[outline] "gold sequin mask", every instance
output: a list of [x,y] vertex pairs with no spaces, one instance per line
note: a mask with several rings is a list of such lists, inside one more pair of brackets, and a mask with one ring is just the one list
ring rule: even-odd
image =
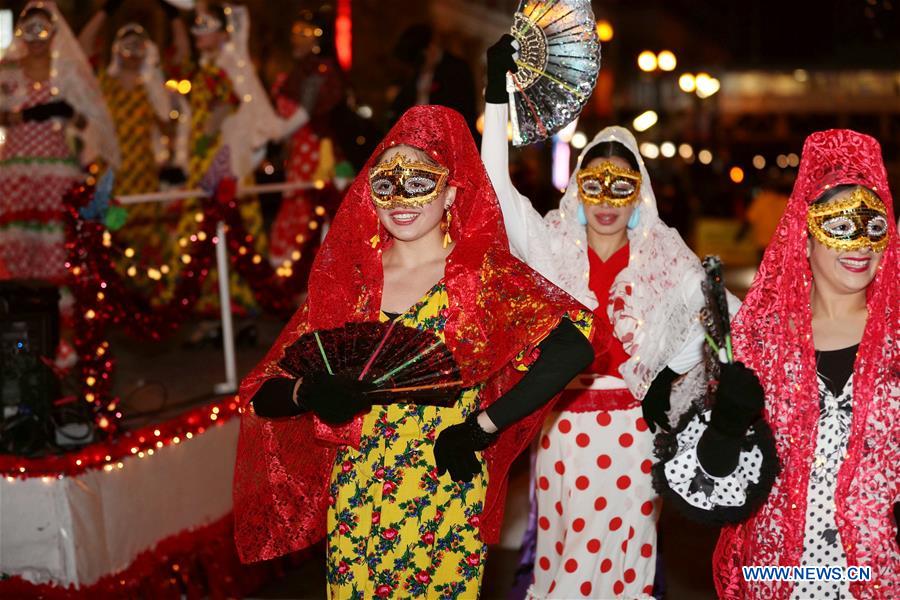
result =
[[131,58],[140,59],[145,58],[147,50],[147,38],[145,30],[140,25],[128,25],[120,30],[117,36],[117,49],[119,54],[124,58]]
[[49,41],[55,33],[55,25],[47,17],[40,13],[27,15],[15,30],[15,35],[30,43],[45,41]]
[[447,168],[417,161],[399,153],[389,161],[378,165],[370,169],[369,180],[372,199],[377,208],[390,209],[401,207],[411,207],[420,208],[430,203],[442,192],[450,172]]
[[888,241],[888,229],[887,212],[883,203],[876,195],[867,189],[857,188],[845,198],[838,201],[809,206],[807,216],[808,230],[817,241],[829,248],[839,251],[850,251],[870,247],[876,252],[881,252],[886,248]]
[[221,20],[210,14],[206,13],[198,13],[190,30],[193,35],[197,36],[211,34],[220,31],[225,27]]
[[577,175],[578,195],[583,204],[596,205],[604,204],[617,208],[628,206],[637,200],[640,192],[641,174],[636,171],[618,166],[608,161],[593,167],[588,167],[580,170]]

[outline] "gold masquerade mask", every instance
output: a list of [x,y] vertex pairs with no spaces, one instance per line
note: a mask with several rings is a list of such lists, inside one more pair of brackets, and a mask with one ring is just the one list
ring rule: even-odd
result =
[[223,22],[219,19],[212,15],[207,13],[198,13],[195,18],[194,23],[190,29],[192,34],[196,36],[215,33],[222,30],[224,26]]
[[29,43],[45,41],[50,41],[55,32],[55,25],[42,14],[38,13],[27,16],[19,25],[14,34]]
[[140,25],[130,24],[122,28],[117,35],[117,45],[118,53],[124,58],[143,58],[146,56],[147,44],[147,35],[144,29]]
[[641,174],[633,170],[618,166],[606,160],[597,166],[581,169],[577,174],[578,196],[583,203],[596,205],[603,204],[618,208],[627,206],[636,201],[639,195],[641,182]]
[[849,251],[861,249],[867,246],[876,252],[881,252],[886,248],[888,241],[888,229],[887,212],[883,203],[877,196],[867,189],[857,188],[844,199],[833,202],[810,206],[807,215],[808,230],[817,241],[829,248],[839,251]]
[[390,161],[378,165],[372,168],[369,175],[370,192],[376,208],[389,209],[400,207],[422,207],[433,201],[442,191],[449,175],[447,168],[417,161],[398,153]]

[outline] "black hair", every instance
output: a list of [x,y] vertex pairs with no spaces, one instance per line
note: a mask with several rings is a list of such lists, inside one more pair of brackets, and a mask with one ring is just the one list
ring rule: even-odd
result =
[[31,16],[38,15],[45,17],[49,21],[53,22],[53,17],[52,13],[48,10],[39,6],[35,5],[27,8],[22,12],[19,18],[21,21]]
[[823,192],[823,193],[812,202],[813,205],[826,203],[841,193],[850,190],[857,189],[857,188],[866,190],[873,194],[880,199],[880,197],[876,192],[865,186],[858,184],[849,183],[847,184],[840,184],[832,187]]
[[321,58],[326,58],[335,59],[337,53],[336,49],[335,28],[335,14],[329,5],[323,5],[314,11],[312,10],[305,10],[301,11],[298,17],[294,22],[305,22],[322,31],[322,35],[318,37],[318,45],[320,49],[318,56]]
[[206,12],[222,23],[222,29],[224,32],[228,24],[228,18],[225,5],[218,2],[212,2],[206,5]]
[[409,27],[402,32],[394,48],[393,54],[397,58],[410,64],[417,65],[423,60],[425,51],[432,42],[434,35],[433,29],[428,24],[417,24]]
[[638,160],[635,156],[626,146],[619,142],[615,141],[601,142],[592,147],[585,155],[581,164],[586,165],[591,161],[598,158],[611,158],[616,157],[625,160],[634,171],[640,171]]

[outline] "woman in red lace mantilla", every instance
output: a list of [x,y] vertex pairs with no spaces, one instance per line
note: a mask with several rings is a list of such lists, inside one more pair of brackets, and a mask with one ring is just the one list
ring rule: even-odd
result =
[[[327,538],[327,573],[329,597],[476,597],[485,558],[485,543],[497,542],[502,517],[506,473],[511,461],[531,440],[551,399],[594,355],[586,336],[591,316],[574,300],[510,255],[495,195],[462,116],[438,105],[410,108],[388,134],[350,188],[317,257],[310,279],[308,300],[289,323],[265,359],[242,384],[243,415],[235,479],[236,542],[243,561],[269,559]],[[460,368],[465,389],[451,407],[404,404],[371,404],[356,382],[315,372],[295,380],[277,366],[286,346],[310,331],[339,327],[348,322],[393,320],[441,337]]]
[[[894,515],[899,495],[900,436],[896,419],[900,408],[898,246],[893,204],[878,142],[870,137],[846,129],[813,133],[807,138],[792,196],[745,301],[733,324],[735,358],[746,366],[730,365],[723,373],[715,408],[696,417],[678,436],[678,451],[665,465],[666,484],[694,514],[761,504],[747,520],[724,527],[714,557],[715,582],[720,598],[897,598],[900,594],[900,556]],[[870,567],[871,580],[746,581],[741,568],[746,566],[835,567]],[[772,429],[780,470],[776,477],[770,456],[753,422],[762,417]]]

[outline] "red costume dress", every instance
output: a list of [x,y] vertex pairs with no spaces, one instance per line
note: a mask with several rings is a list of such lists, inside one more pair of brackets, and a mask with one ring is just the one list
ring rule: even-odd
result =
[[[334,139],[330,134],[330,113],[344,98],[344,88],[339,67],[333,60],[310,56],[297,63],[289,74],[283,74],[272,88],[276,111],[285,119],[291,118],[301,106],[308,106],[310,121],[296,130],[291,136],[289,146],[289,155],[285,163],[286,182],[313,182],[317,180],[327,181],[333,178],[337,159]],[[279,266],[291,257],[298,245],[298,236],[310,236],[309,223],[314,211],[309,191],[300,189],[284,193],[283,200],[273,224],[270,236],[270,262]]]
[[[330,489],[340,488],[340,468],[335,468],[336,456],[345,456],[349,447],[338,440],[364,440],[378,434],[362,414],[348,425],[331,429],[310,413],[288,420],[260,419],[247,404],[267,379],[286,376],[276,364],[286,346],[308,331],[336,327],[351,321],[374,321],[381,316],[382,248],[391,242],[382,229],[371,200],[367,173],[386,148],[401,143],[421,149],[450,170],[450,185],[457,187],[450,234],[457,243],[447,262],[442,283],[448,302],[441,314],[442,336],[460,367],[467,388],[478,388],[478,407],[485,408],[509,390],[522,377],[521,365],[532,357],[535,346],[566,317],[581,323],[588,318],[578,303],[511,256],[494,193],[463,117],[445,107],[425,106],[410,109],[389,132],[349,190],[312,268],[307,303],[298,311],[261,364],[242,382],[241,399],[245,404],[235,477],[236,544],[243,561],[266,560],[310,545],[326,536],[326,522],[336,521],[335,505],[349,500],[330,496]],[[513,458],[532,440],[550,405],[505,429],[496,443],[483,453],[488,486],[466,487],[432,471],[442,489],[470,490],[458,498],[468,507],[483,507],[455,525],[458,529],[472,526],[481,531],[468,563],[479,580],[485,543],[497,542],[504,505],[506,472]],[[414,595],[446,592],[412,587],[435,576],[435,570],[458,567],[439,563],[441,541],[385,529],[373,510],[370,536],[378,535],[415,552],[424,543],[436,560],[411,580],[406,578],[407,565],[399,568],[396,580],[386,582],[360,581],[357,590],[366,595]],[[429,501],[433,492],[416,484],[403,492],[412,495],[410,506]],[[422,431],[420,460],[432,461],[433,429],[431,436]],[[341,575],[340,557],[329,552],[329,562],[337,562],[335,571]],[[334,545],[335,530],[328,531],[329,546]],[[465,588],[462,596],[474,595],[475,589]],[[461,590],[444,588],[452,596]],[[403,465],[384,464],[386,470]]]

